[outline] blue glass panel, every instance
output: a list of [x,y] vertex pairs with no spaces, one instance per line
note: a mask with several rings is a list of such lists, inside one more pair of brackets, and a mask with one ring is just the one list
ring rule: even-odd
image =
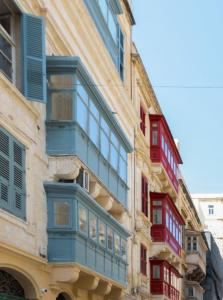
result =
[[126,162],[127,160],[127,153],[123,147],[121,145],[120,149],[120,153],[122,157]]
[[99,120],[99,112],[97,108],[93,102],[94,101],[90,100],[90,110],[97,120]]
[[107,159],[108,159],[109,155],[109,140],[108,138],[102,130],[101,131],[100,137],[101,143],[101,152],[103,156]]
[[88,111],[87,113],[87,108],[84,103],[83,103],[79,97],[77,97],[77,121],[84,130],[87,131],[87,117]]
[[97,146],[99,145],[99,126],[97,122],[91,114],[90,113],[89,124],[89,135],[94,144]]
[[118,140],[114,133],[112,131],[111,136],[111,140],[113,144],[114,144],[117,149],[119,145],[119,144]]
[[121,158],[120,157],[119,166],[119,174],[121,178],[125,181],[126,181],[127,177],[127,169],[126,162]]
[[118,153],[114,146],[112,145],[111,144],[110,159],[111,165],[113,166],[115,170],[117,170],[118,164]]
[[104,16],[105,21],[107,22],[107,8],[108,10],[106,0],[98,0],[98,3],[103,16]]
[[112,36],[116,44],[117,40],[117,26],[114,19],[112,12],[109,9],[108,12],[108,26]]
[[84,87],[84,86],[81,81],[77,80],[77,89],[78,93],[87,105],[88,105],[88,94],[85,88]]
[[109,127],[107,123],[104,119],[105,118],[101,117],[101,126],[107,135],[109,136],[110,131]]

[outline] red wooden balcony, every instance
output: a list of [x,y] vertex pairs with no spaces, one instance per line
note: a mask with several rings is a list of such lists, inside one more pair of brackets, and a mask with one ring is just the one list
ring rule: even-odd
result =
[[165,298],[168,298],[172,300],[179,300],[180,298],[180,292],[179,294],[180,286],[180,280],[181,276],[177,270],[171,265],[166,261],[164,260],[151,259],[150,261],[151,277],[151,294],[162,297],[160,296],[165,296]]
[[[178,192],[178,165],[183,163],[179,153],[168,125],[164,116],[162,115],[150,115],[150,157],[152,162],[158,164],[160,163],[163,167],[172,185],[176,192]],[[159,172],[161,181],[165,179],[165,176],[163,176],[162,172]]]
[[[164,243],[168,244],[171,249],[177,256],[181,257],[182,241],[182,225],[184,225],[184,221],[177,208],[168,194],[160,193],[156,193],[150,192],[150,206],[151,214],[150,212],[152,226],[151,227],[151,236],[154,243],[156,244],[156,242],[160,243],[160,251],[163,251],[165,248],[163,244]],[[152,253],[157,256],[159,253]]]

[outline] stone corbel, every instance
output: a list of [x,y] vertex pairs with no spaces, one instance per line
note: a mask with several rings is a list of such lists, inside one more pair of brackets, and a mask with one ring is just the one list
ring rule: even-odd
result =
[[112,197],[108,195],[100,195],[102,196],[98,196],[96,199],[97,202],[107,211],[111,210],[114,201]]
[[80,271],[77,267],[61,265],[62,266],[54,266],[51,271],[51,279],[52,285],[57,282],[66,283],[74,283],[78,280]]
[[102,281],[100,279],[98,286],[95,290],[94,293],[97,294],[104,296],[108,295],[111,292],[112,284],[108,282]]
[[53,157],[49,158],[49,166],[51,177],[50,179],[53,180],[63,179],[72,180],[76,179],[79,173],[81,167],[81,163],[74,157],[65,156],[63,157]]
[[105,295],[105,300],[120,300],[124,295],[124,291],[120,288],[116,287],[112,287],[111,291],[106,297]]
[[99,183],[95,181],[91,181],[90,184],[90,193],[93,198],[97,198],[100,194],[102,192],[102,188],[100,184]]
[[79,289],[83,289],[88,291],[92,291],[96,289],[98,287],[99,281],[99,277],[92,276],[88,275],[80,277],[77,284],[76,284]]

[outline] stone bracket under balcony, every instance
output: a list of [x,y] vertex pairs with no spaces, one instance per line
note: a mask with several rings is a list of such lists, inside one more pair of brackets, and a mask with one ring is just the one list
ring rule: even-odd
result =
[[92,197],[107,211],[111,213],[114,217],[122,223],[123,219],[127,212],[126,208],[118,201],[111,194],[103,184],[80,160],[77,156],[73,155],[65,155],[61,156],[49,156],[49,181],[59,181],[60,179],[67,180],[75,180],[79,174],[81,168],[85,169],[89,175],[89,192]]
[[148,217],[145,216],[141,211],[137,211],[136,220],[136,230],[137,232],[142,234],[151,244],[152,241],[150,232],[151,230],[151,225],[152,225]]
[[175,267],[178,267],[182,260],[173,250],[169,244],[164,242],[153,242],[153,243],[151,247],[151,257],[154,257],[159,258],[159,259],[168,261],[169,263]]
[[120,298],[123,293],[124,287],[115,283],[115,282],[109,280],[109,281],[104,278],[90,272],[77,264],[68,263],[70,264],[50,264],[50,272],[51,280],[50,287],[52,291],[60,292],[62,290],[61,287],[65,284],[69,284],[73,291],[80,289],[86,290],[90,293],[96,294],[104,297],[108,296],[108,299],[112,299],[116,300]]

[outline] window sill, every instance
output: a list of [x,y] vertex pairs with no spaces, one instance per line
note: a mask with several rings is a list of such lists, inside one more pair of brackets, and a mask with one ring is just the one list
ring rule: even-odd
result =
[[28,109],[31,114],[37,119],[40,118],[40,113],[34,107],[23,95],[9,79],[0,71],[0,85],[3,90],[5,89],[11,92],[15,98],[13,99],[15,99],[24,105],[26,109]]

